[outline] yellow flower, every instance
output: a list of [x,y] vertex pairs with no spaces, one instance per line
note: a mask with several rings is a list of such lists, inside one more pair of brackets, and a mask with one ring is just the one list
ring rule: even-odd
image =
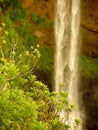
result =
[[5,34],[8,35],[8,31],[5,31]]
[[29,56],[30,55],[29,51],[26,51],[26,56]]
[[5,38],[4,40],[3,38],[2,43],[5,44],[6,42]]
[[39,50],[35,48],[34,51],[34,53],[37,53],[38,51]]
[[1,24],[4,28],[6,25],[5,23],[1,23]]
[[39,48],[39,44],[38,43],[36,47]]
[[21,58],[22,56],[22,54],[21,54],[17,57]]
[[37,55],[37,56],[39,59],[41,55],[40,54],[39,52]]
[[12,51],[11,54],[15,55],[17,53],[14,51]]
[[31,49],[34,49],[33,45],[32,47],[31,45]]

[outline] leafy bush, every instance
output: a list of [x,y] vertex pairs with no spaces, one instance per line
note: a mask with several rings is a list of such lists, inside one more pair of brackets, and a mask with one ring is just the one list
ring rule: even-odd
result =
[[[26,130],[24,129],[34,130],[43,129],[41,130],[46,130],[46,124],[43,122],[39,121],[37,116],[38,114],[37,109],[38,107],[35,101],[32,99],[31,94],[30,94],[26,92],[22,89],[22,86],[26,85],[29,79],[32,81],[35,79],[33,75],[30,73],[32,73],[40,56],[38,49],[31,46],[31,50],[30,51],[24,50],[22,54],[19,54],[19,51],[17,47],[18,46],[18,42],[16,45],[16,39],[13,39],[13,36],[17,35],[12,33],[13,35],[10,34],[6,29],[7,28],[5,23],[2,23],[2,27],[0,29],[1,33],[0,42],[0,85],[0,114],[3,116],[0,116],[0,129],[4,129],[8,130],[15,129]],[[11,38],[10,35],[12,36]],[[6,48],[7,45],[7,50]],[[33,64],[30,63],[32,62]]]
[[80,57],[80,69],[81,75],[87,78],[91,78],[90,79],[98,77],[98,58],[95,59],[90,57],[85,56],[81,56],[83,57]]
[[2,91],[0,89],[0,118],[1,116],[0,121],[0,129],[4,129],[8,130],[15,129],[28,129],[28,128],[33,130],[35,127],[35,123],[37,119],[37,114],[36,110],[37,106],[35,102],[30,97],[25,94],[23,90],[15,89],[7,89],[9,88],[6,89]]
[[[66,122],[67,119],[69,114],[73,109],[74,105],[70,104],[68,100],[68,96],[67,92],[63,92],[63,90],[59,95],[55,92],[49,92],[49,90],[47,86],[41,82],[37,81],[36,76],[32,74],[35,70],[40,57],[39,46],[34,47],[32,45],[28,51],[23,45],[19,37],[17,32],[11,22],[10,20],[7,24],[3,23],[0,29],[0,116],[0,129],[3,130],[14,130],[12,129],[21,130],[66,130],[70,128],[70,127]],[[61,118],[59,114],[63,111],[62,110],[66,111],[66,116]],[[12,29],[10,31],[9,25],[9,23]],[[78,123],[78,121],[76,121],[76,126]]]
[[0,0],[0,3],[2,8],[4,12],[7,11],[8,8],[11,7],[21,7],[21,2],[18,0],[12,0],[14,1],[8,0]]
[[11,19],[14,20],[25,19],[26,18],[26,14],[23,8],[21,7],[17,8],[19,9],[15,8],[10,15]]
[[8,0],[1,0],[0,3],[2,12],[4,13],[2,14],[9,14],[9,16],[12,20],[16,21],[14,20],[25,19],[26,18],[26,14],[24,8],[23,9],[22,4],[20,0],[12,0],[14,1]]
[[40,48],[41,56],[39,60],[40,64],[40,66],[39,66],[41,70],[46,70],[51,71],[53,68],[53,64],[54,60],[53,55],[53,50],[47,46],[44,46]]
[[34,12],[32,15],[31,19],[32,21],[33,22],[38,25],[40,26],[38,27],[42,27],[44,29],[51,29],[52,26],[53,28],[53,22],[46,16],[41,16]]

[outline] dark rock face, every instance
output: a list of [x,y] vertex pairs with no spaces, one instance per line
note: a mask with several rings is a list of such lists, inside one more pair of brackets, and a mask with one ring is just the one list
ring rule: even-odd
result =
[[82,30],[81,28],[82,38],[82,49],[83,53],[90,56],[97,57],[98,55],[98,0],[81,0],[81,26]]
[[[82,54],[87,55],[85,56],[90,56],[94,58],[98,58],[98,0],[81,0],[81,23],[82,45],[82,49],[81,47]],[[82,77],[80,81],[81,81],[80,86],[80,91],[84,108],[85,110],[84,127],[89,130],[98,130],[98,77],[93,79],[89,79]]]
[[84,128],[88,129],[89,130],[98,130],[98,78],[94,79],[88,79],[81,77],[81,82],[84,82],[79,84],[81,84],[80,87],[81,85],[80,89],[80,93],[82,98],[82,102],[84,103],[81,104],[81,108],[84,109],[84,115],[85,113],[84,122]]
[[98,57],[98,33],[91,30],[90,30],[84,26],[81,27],[82,39],[82,53],[87,56],[90,56],[95,58]]
[[81,21],[84,26],[85,24],[85,26],[93,31],[94,31],[98,32],[98,0],[81,0]]

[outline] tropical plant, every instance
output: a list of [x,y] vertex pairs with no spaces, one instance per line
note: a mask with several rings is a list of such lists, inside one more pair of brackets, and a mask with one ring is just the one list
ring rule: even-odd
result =
[[[46,123],[43,122],[38,120],[38,111],[37,113],[38,106],[31,96],[32,95],[28,92],[24,91],[22,87],[24,87],[29,80],[29,78],[32,82],[35,79],[32,73],[34,70],[38,61],[40,54],[38,50],[38,45],[35,49],[32,45],[30,50],[27,51],[26,48],[20,55],[19,52],[18,46],[19,38],[18,40],[14,31],[12,36],[11,38],[10,36],[11,34],[10,33],[7,29],[7,27],[5,23],[2,23],[2,27],[0,29],[0,35],[1,33],[0,42],[0,116],[0,129],[3,130],[14,130],[12,129],[21,130],[28,130],[26,129],[32,130],[36,130],[40,129],[45,130],[47,129]],[[15,38],[13,38],[13,36],[14,34]],[[32,62],[33,64],[30,63]]]
[[[36,47],[32,46],[27,50],[22,43],[21,39],[20,39],[16,30],[15,29],[14,25],[13,25],[10,20],[8,23],[2,23],[0,29],[0,116],[0,129],[3,130],[66,130],[70,128],[69,124],[65,123],[68,118],[69,113],[74,109],[74,105],[69,103],[68,98],[68,93],[63,91],[62,92],[58,94],[55,92],[50,92],[47,86],[41,82],[37,80],[36,75],[35,77],[34,72],[35,70],[38,65],[39,57],[40,59],[39,45],[35,46]],[[61,118],[60,114],[63,110],[67,112],[66,116],[62,117]],[[79,122],[80,121],[76,120],[76,124],[78,127]]]

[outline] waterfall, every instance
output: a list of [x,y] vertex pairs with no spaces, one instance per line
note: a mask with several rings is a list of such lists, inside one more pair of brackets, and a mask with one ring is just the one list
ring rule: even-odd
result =
[[[63,90],[67,90],[68,92],[68,96],[70,103],[74,104],[78,107],[79,106],[78,99],[78,72],[77,74],[78,66],[78,40],[79,34],[80,12],[80,0],[57,0],[57,5],[55,21],[55,35],[56,45],[55,64],[55,90],[58,94],[59,93]],[[71,127],[70,130],[74,130],[74,119],[79,118],[80,118],[80,112],[78,108],[77,110],[75,110],[71,113],[69,115],[69,123]],[[63,83],[67,83],[66,84],[64,88],[59,87],[61,86],[59,85]],[[65,113],[64,110],[63,110],[60,115],[62,117],[63,117]]]

